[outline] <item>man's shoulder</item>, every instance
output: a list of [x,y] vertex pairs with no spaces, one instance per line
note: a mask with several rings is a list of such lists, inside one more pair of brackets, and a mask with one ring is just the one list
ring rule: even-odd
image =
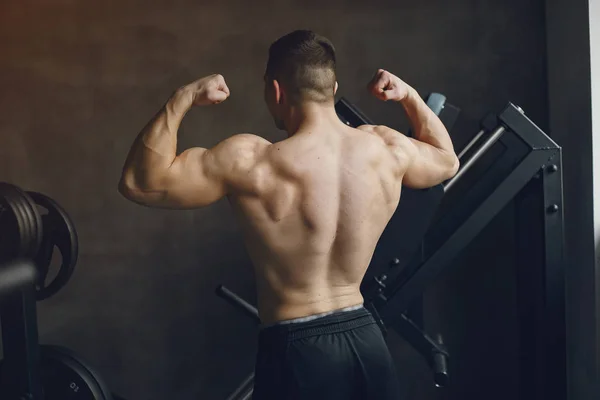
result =
[[260,136],[254,134],[248,133],[241,133],[232,136],[226,139],[221,144],[228,148],[249,149],[256,149],[256,150],[270,146],[272,143]]
[[395,129],[388,127],[384,125],[363,125],[356,128],[361,131],[367,132],[371,134],[381,140],[385,147],[392,148],[396,151],[399,149],[404,149],[409,143],[409,138]]
[[248,133],[243,133],[241,134],[237,134],[226,139],[217,145],[214,150],[217,153],[221,156],[232,161],[238,162],[242,160],[250,162],[258,160],[265,152],[271,144],[269,141],[260,136]]
[[385,137],[399,135],[403,135],[399,131],[384,125],[360,125],[356,129],[366,132],[378,135],[378,136]]
[[240,172],[248,171],[251,169],[263,159],[271,143],[267,140],[257,135],[246,133],[234,135],[222,141],[213,148],[209,150],[209,155],[210,159],[215,159],[222,166],[224,171],[236,175]]
[[382,146],[380,148],[392,156],[398,163],[397,165],[401,167],[402,172],[407,165],[409,161],[413,156],[415,152],[415,148],[410,138],[396,130],[383,125],[364,125],[357,128],[358,129],[368,132],[379,138],[381,141]]
[[248,133],[241,133],[228,138],[218,144],[213,151],[220,162],[233,195],[242,193],[246,194],[251,193],[255,194],[262,185],[261,178],[265,176],[264,170],[269,163],[264,163],[268,158],[268,150],[272,143],[260,136]]

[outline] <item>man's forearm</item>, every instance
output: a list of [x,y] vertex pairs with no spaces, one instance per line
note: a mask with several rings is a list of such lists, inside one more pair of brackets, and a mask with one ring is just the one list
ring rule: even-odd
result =
[[410,121],[414,134],[414,138],[419,141],[429,144],[441,150],[454,154],[453,144],[447,130],[441,121],[422,99],[415,89],[411,88],[407,97],[401,101]]
[[149,190],[158,184],[157,180],[161,177],[163,172],[167,170],[176,158],[177,142],[177,133],[182,120],[192,104],[192,97],[185,89],[180,89],[174,94],[140,133],[132,146],[124,166],[120,186],[121,190]]

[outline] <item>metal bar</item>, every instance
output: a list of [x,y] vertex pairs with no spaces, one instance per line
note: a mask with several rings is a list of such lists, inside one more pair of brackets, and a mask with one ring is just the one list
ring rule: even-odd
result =
[[33,284],[23,288],[18,292],[4,297],[0,307],[0,319],[2,328],[3,362],[0,378],[0,398],[22,398],[43,399],[40,370],[40,362],[35,293]]
[[511,103],[509,103],[504,110],[497,118],[510,130],[514,132],[532,149],[557,149],[560,147],[548,136],[532,121],[526,116],[521,108]]
[[447,192],[472,166],[476,161],[480,159],[483,155],[502,135],[505,131],[505,128],[502,126],[498,126],[492,133],[488,139],[484,143],[473,155],[460,169],[457,174],[444,185],[444,191]]
[[226,300],[245,314],[249,316],[253,319],[260,324],[260,319],[259,314],[257,309],[228,289],[222,285],[219,285],[216,290],[216,294]]
[[[258,310],[247,302],[228,289],[224,285],[219,285],[216,290],[216,294],[224,299],[260,324],[260,320]],[[226,400],[247,400],[252,397],[254,380],[254,373],[251,373]]]
[[481,129],[476,135],[465,147],[459,154],[458,157],[460,161],[464,156],[480,139],[485,133],[486,131],[485,129]]
[[516,284],[516,297],[518,310],[519,346],[518,352],[519,356],[519,398],[538,398],[536,388],[537,384],[543,376],[544,366],[540,363],[543,352],[543,335],[539,330],[542,324],[542,314],[540,309],[543,302],[544,284],[544,210],[543,187],[541,179],[532,179],[521,191],[517,197],[515,212],[516,221],[526,220],[528,222],[515,229],[516,255],[516,266],[515,270]]
[[0,266],[0,298],[10,295],[22,289],[27,285],[33,285],[36,278],[36,270],[33,263],[22,260],[16,260]]
[[448,353],[444,347],[431,338],[425,333],[416,324],[403,313],[399,317],[395,322],[394,329],[402,336],[423,356],[427,359],[431,365],[432,360],[431,358],[434,351],[443,353],[448,357]]
[[226,400],[235,400],[246,399],[248,395],[248,390],[252,395],[252,388],[254,381],[254,373],[251,373]]
[[507,176],[488,198],[478,207],[470,215],[430,257],[399,287],[389,287],[385,294],[387,301],[381,308],[380,313],[384,321],[389,320],[393,321],[410,305],[410,301],[424,291],[426,287],[454,257],[468,245],[471,241],[489,222],[523,187],[539,170],[546,160],[550,158],[554,150],[538,150],[530,153],[509,176]]
[[[544,297],[542,319],[543,323],[539,331],[542,340],[544,356],[540,364],[536,366],[544,371],[543,379],[537,382],[538,393],[548,399],[552,397],[567,398],[567,371],[566,364],[567,360],[566,327],[566,270],[564,254],[563,208],[562,169],[562,159],[560,150],[552,164],[547,166],[541,176],[543,184],[544,208],[545,215],[544,222],[544,277]],[[578,307],[575,312],[580,312]]]
[[432,369],[434,373],[434,381],[437,387],[445,387],[448,383],[448,364],[449,354],[444,345],[441,335],[438,334],[435,340],[431,338],[413,321],[404,314],[400,314],[400,317],[395,320],[392,327],[416,350],[425,358]]
[[253,389],[249,390],[240,400],[248,400],[252,399],[253,391]]
[[[519,355],[520,367],[519,398],[558,398],[563,399],[567,397],[567,376],[566,311],[565,303],[566,288],[565,277],[562,197],[561,155],[559,151],[538,175],[538,179],[533,180],[519,193],[516,210],[517,221],[528,221],[516,230],[517,245],[517,297],[519,313],[520,341]],[[575,312],[581,312],[579,303]]]

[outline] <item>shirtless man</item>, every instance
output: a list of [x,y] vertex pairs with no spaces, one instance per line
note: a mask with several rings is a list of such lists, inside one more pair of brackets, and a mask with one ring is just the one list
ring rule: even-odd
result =
[[335,52],[330,40],[309,31],[294,31],[271,44],[265,77],[265,100],[277,127],[287,132],[287,139],[274,143],[249,133],[232,136],[210,149],[193,148],[176,155],[177,131],[184,116],[191,107],[221,103],[229,97],[230,91],[221,75],[207,76],[177,90],[135,140],[125,164],[119,188],[124,196],[134,202],[153,207],[188,209],[208,206],[226,195],[241,226],[247,248],[255,268],[259,312],[262,323],[256,362],[254,399],[345,399],[399,399],[399,387],[391,356],[378,326],[365,308],[359,288],[378,240],[399,202],[402,185],[414,188],[428,188],[449,179],[457,172],[458,162],[451,140],[443,124],[421,99],[415,90],[388,71],[378,70],[367,88],[380,100],[400,102],[412,122],[415,140],[384,126],[362,126],[356,129],[341,123],[334,109],[334,95],[337,89]]

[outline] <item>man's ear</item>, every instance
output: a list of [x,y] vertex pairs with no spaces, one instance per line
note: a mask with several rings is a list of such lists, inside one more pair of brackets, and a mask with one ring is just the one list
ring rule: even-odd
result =
[[272,80],[275,97],[275,100],[277,104],[280,104],[282,102],[284,95],[283,91],[278,81],[276,80]]

